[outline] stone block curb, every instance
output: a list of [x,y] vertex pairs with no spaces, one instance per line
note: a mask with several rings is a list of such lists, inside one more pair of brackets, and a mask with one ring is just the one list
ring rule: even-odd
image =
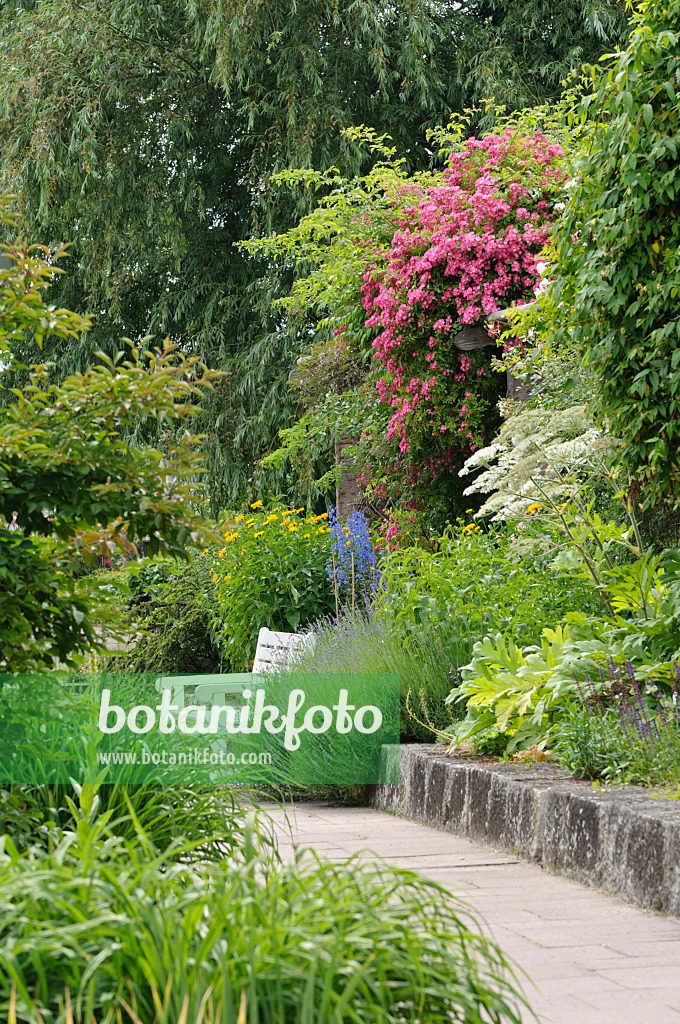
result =
[[429,745],[403,745],[400,752],[401,783],[369,787],[371,806],[433,827],[490,844],[590,886],[611,892],[641,907],[680,916],[680,800],[664,797],[656,798],[642,788],[627,786],[599,792],[589,783],[571,778],[567,773],[545,763],[517,764],[484,762],[449,757],[438,747]]

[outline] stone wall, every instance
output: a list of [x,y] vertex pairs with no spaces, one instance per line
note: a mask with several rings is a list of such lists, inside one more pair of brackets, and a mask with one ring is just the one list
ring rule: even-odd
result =
[[502,764],[450,758],[434,746],[411,745],[401,747],[401,783],[371,787],[372,806],[447,831],[489,843],[581,882],[618,895],[639,906],[680,916],[680,801],[662,795],[659,799],[639,787],[618,787],[599,792],[589,783],[572,779],[567,773],[546,764]]

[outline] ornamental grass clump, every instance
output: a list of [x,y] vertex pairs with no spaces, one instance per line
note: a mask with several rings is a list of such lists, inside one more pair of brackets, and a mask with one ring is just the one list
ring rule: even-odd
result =
[[339,616],[328,616],[314,624],[315,647],[303,649],[297,658],[295,668],[312,673],[362,673],[398,677],[401,697],[401,736],[412,740],[429,741],[442,730],[449,728],[462,712],[459,706],[444,703],[456,672],[455,666],[464,662],[469,656],[469,644],[457,631],[428,625],[413,629],[406,635],[393,629],[393,624],[383,619],[376,619],[370,604],[366,603],[352,612],[351,608],[341,609]]
[[458,900],[436,883],[379,862],[367,864],[356,858],[335,865],[309,853],[281,863],[257,852],[254,829],[246,829],[246,858],[212,864],[183,862],[179,843],[172,861],[141,836],[134,842],[112,841],[91,808],[79,818],[76,830],[48,854],[19,855],[8,841],[0,851],[0,1018],[32,1024],[317,1024],[417,1024],[519,1024],[527,1019],[526,1006],[505,958],[494,943],[480,935],[478,923]]

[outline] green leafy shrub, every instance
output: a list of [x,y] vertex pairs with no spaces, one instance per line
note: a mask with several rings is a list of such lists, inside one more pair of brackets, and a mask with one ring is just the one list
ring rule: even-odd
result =
[[[539,555],[517,556],[512,550],[519,537],[510,529],[497,527],[485,532],[472,523],[465,527],[448,528],[435,543],[438,550],[430,551],[420,547],[400,548],[385,555],[381,563],[381,586],[375,599],[376,637],[368,646],[378,654],[378,634],[382,634],[382,658],[389,654],[390,663],[402,682],[404,702],[404,733],[421,741],[452,730],[458,736],[462,726],[451,722],[466,715],[462,702],[455,697],[473,692],[460,684],[459,670],[472,658],[475,642],[491,634],[506,638],[511,647],[532,642],[546,628],[574,608],[594,610],[597,606],[586,584],[577,579],[566,581],[558,571],[550,567],[550,558]],[[488,729],[495,723],[487,714],[479,728],[470,731],[467,736]]]
[[[587,583],[603,597],[603,610],[598,616],[579,611],[568,612],[557,627],[543,629],[539,643],[521,649],[500,635],[475,644],[471,661],[461,670],[463,684],[451,692],[449,701],[466,701],[467,717],[452,731],[453,743],[483,735],[493,728],[506,737],[507,750],[550,742],[565,709],[590,677],[597,679],[607,666],[631,664],[647,695],[669,694],[675,684],[675,662],[680,656],[680,584],[671,569],[666,569],[660,556],[645,555],[633,562],[618,564],[608,561],[606,548],[589,568],[581,552],[567,548],[553,563]],[[621,528],[604,523],[599,536],[611,541],[621,536]]]
[[521,645],[535,639],[543,627],[554,624],[569,610],[576,608],[594,610],[596,606],[588,587],[579,580],[568,581],[550,565],[551,558],[538,555],[519,557],[511,549],[518,536],[512,529],[496,528],[484,531],[471,523],[464,527],[449,527],[436,543],[437,550],[432,551],[419,547],[402,548],[385,554],[381,566],[381,587],[375,603],[377,617],[392,622],[398,634],[406,636],[426,625],[451,635],[470,652],[474,641],[500,631]]
[[172,1024],[182,1020],[219,1024],[280,1022],[284,1024],[328,1024],[332,1021],[440,1024],[447,1022],[520,1024],[524,1007],[499,948],[479,934],[478,925],[461,904],[442,887],[411,872],[353,859],[336,865],[308,855],[281,864],[255,854],[249,833],[244,858],[212,864],[183,862],[179,845],[172,864],[145,839],[125,843],[108,840],[104,821],[95,816],[91,793],[84,793],[76,833],[63,839],[53,853],[18,856],[7,840],[0,855],[0,1010],[7,1020],[13,1003],[20,1021],[64,1022],[64,1003],[71,1003],[74,1024],[103,1021],[107,1014],[120,1021]]
[[219,670],[220,654],[212,633],[212,586],[207,566],[198,558],[189,563],[174,566],[169,563],[149,567],[137,577],[132,577],[133,593],[148,594],[153,600],[130,607],[129,618],[130,630],[138,634],[126,654],[110,656],[108,664],[135,673],[151,672],[169,674],[211,673]]
[[[131,345],[111,359],[101,356],[99,365],[49,384],[47,366],[33,365],[22,387],[8,389],[7,375],[17,368],[16,351],[29,335],[41,346],[49,335],[75,344],[91,325],[88,319],[47,304],[41,293],[61,271],[58,262],[66,254],[62,245],[53,253],[20,240],[2,247],[7,264],[0,271],[0,351],[3,376],[0,407],[0,629],[2,633],[1,669],[12,672],[38,671],[87,652],[102,642],[96,627],[106,623],[106,591],[100,591],[101,577],[82,575],[82,565],[116,552],[136,553],[135,544],[146,538],[151,554],[163,551],[182,557],[192,544],[204,543],[213,533],[193,510],[197,475],[203,471],[196,438],[186,431],[181,439],[168,434],[162,450],[125,443],[122,429],[144,428],[157,437],[160,426],[177,427],[197,412],[197,401],[211,386],[213,375],[196,357],[184,358],[169,344],[164,350],[140,351]],[[5,195],[0,198],[0,230],[4,238],[18,227]]]
[[232,671],[248,671],[254,656],[260,627],[294,632],[335,609],[334,584],[328,579],[327,564],[330,559],[330,537],[326,515],[301,517],[302,510],[264,509],[261,502],[254,502],[251,514],[226,517],[223,522],[225,545],[220,550],[204,551],[215,596],[212,627]]
[[562,303],[565,330],[585,353],[598,379],[595,408],[598,419],[624,440],[623,462],[643,486],[643,498],[649,502],[680,497],[680,469],[677,456],[680,433],[680,323],[677,312],[680,289],[680,247],[678,131],[680,120],[680,2],[676,0],[647,0],[634,8],[629,45],[591,73],[591,92],[582,100],[580,122],[594,115],[599,121],[590,132],[590,144],[576,165],[577,185],[558,233],[557,299]]

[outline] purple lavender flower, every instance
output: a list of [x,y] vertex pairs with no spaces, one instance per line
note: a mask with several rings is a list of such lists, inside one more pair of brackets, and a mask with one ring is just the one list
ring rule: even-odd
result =
[[460,671],[455,667],[451,666],[449,670],[449,678],[452,688],[460,686],[462,682],[462,677]]

